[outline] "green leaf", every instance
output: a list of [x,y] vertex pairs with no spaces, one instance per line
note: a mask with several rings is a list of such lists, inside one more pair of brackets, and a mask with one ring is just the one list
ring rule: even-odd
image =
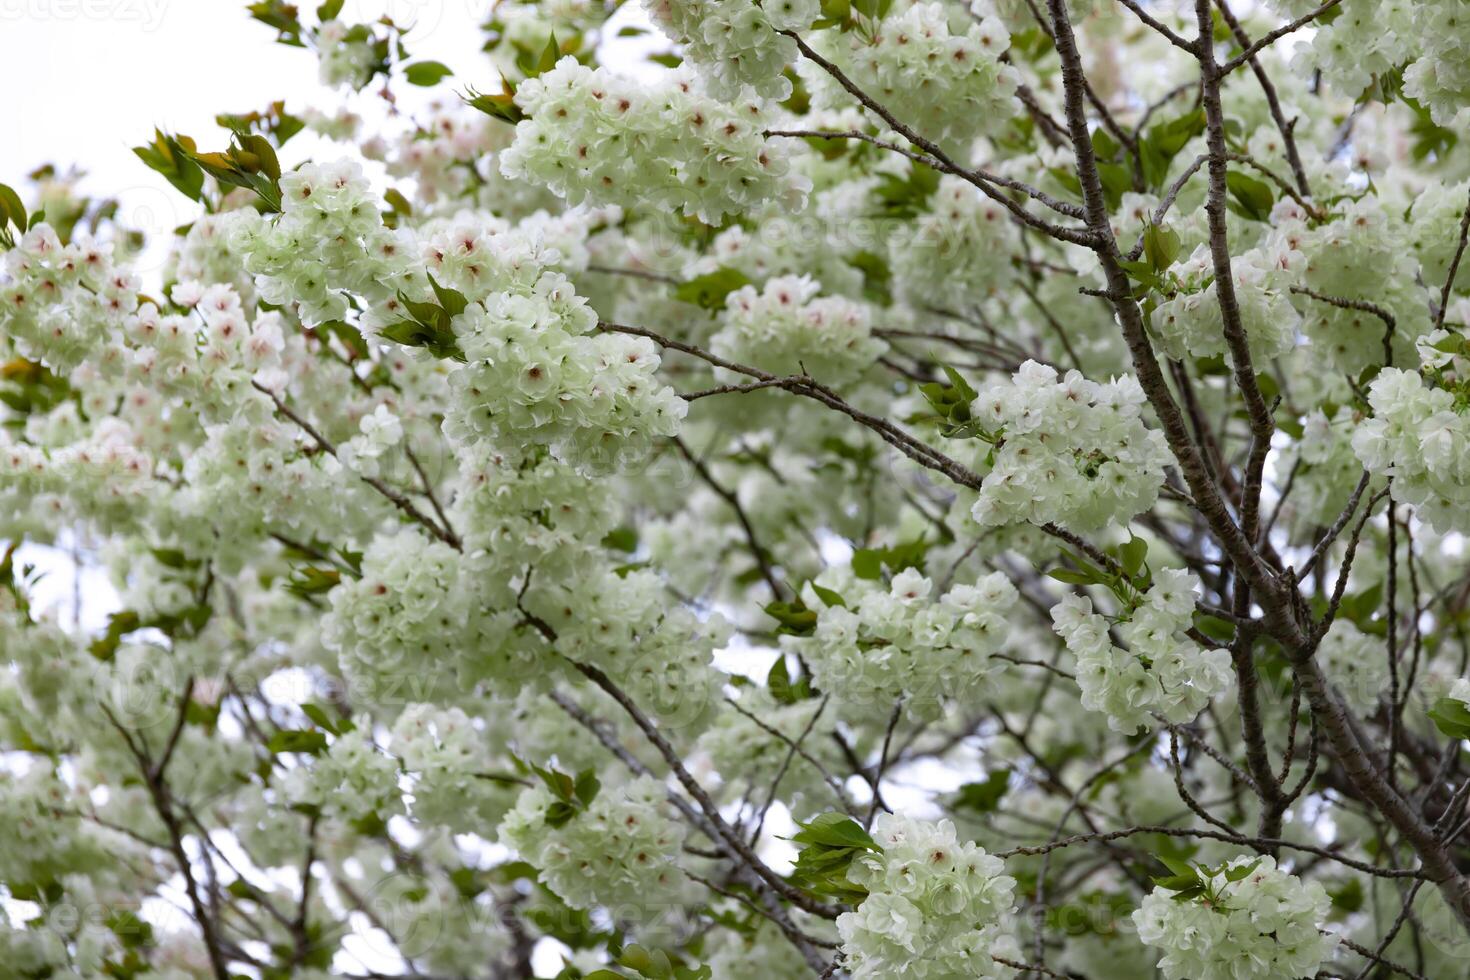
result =
[[288,753],[317,754],[325,750],[327,745],[327,738],[322,732],[311,730],[303,730],[281,729],[271,735],[266,744],[267,750],[273,754]]
[[277,42],[291,46],[301,47],[305,45],[301,38],[303,28],[299,21],[297,7],[282,0],[263,0],[248,5],[247,9],[253,18],[276,29],[278,33]]
[[951,382],[948,386],[935,382],[920,384],[919,389],[935,414],[953,424],[957,431],[946,435],[958,434],[963,425],[972,419],[971,406],[977,394],[961,375],[948,366],[943,367]]
[[866,851],[882,852],[880,848],[857,822],[842,813],[826,813],[801,826],[801,831],[789,839],[801,847],[791,878],[795,884],[817,894],[856,904],[866,895],[866,890],[848,880],[846,874],[853,858]]
[[928,208],[928,204],[939,185],[939,172],[925,164],[915,162],[911,164],[908,173],[904,176],[887,173],[881,174],[872,192],[876,205],[876,216],[881,218],[902,219],[913,218]]
[[411,204],[401,192],[394,188],[390,188],[384,192],[385,200],[395,213],[405,216],[411,216],[413,212]]
[[1363,908],[1365,897],[1364,889],[1360,878],[1353,877],[1347,879],[1340,887],[1328,891],[1334,910],[1346,914],[1351,914],[1357,912]]
[[886,258],[868,250],[861,250],[844,257],[845,262],[861,271],[864,277],[863,295],[871,302],[887,306],[891,301],[891,285],[892,273]]
[[133,152],[149,167],[162,175],[176,188],[192,200],[200,201],[204,180],[204,173],[176,139],[156,130],[153,144],[133,148]]
[[1241,881],[1250,875],[1260,863],[1259,858],[1257,860],[1241,865],[1226,869],[1224,875],[1227,881],[1232,883]]
[[359,330],[340,320],[333,320],[320,324],[312,329],[321,337],[335,337],[350,354],[356,359],[366,358],[369,353],[367,341]]
[[1466,338],[1460,334],[1454,333],[1446,336],[1432,345],[1433,350],[1454,355],[1465,353],[1467,349]]
[[457,339],[447,327],[442,329],[412,320],[404,320],[381,329],[378,334],[385,339],[409,347],[426,347],[440,357],[453,357],[460,354],[457,344]]
[[471,89],[467,91],[465,100],[468,105],[490,116],[512,124],[517,123],[526,118],[525,114],[514,102],[515,88],[511,83],[502,81],[502,92],[495,94],[479,93]]
[[846,814],[830,812],[818,816],[808,823],[801,824],[802,830],[789,839],[795,843],[805,844],[818,843],[830,846],[855,847],[873,851],[882,851],[860,824]]
[[478,876],[474,868],[462,867],[449,872],[449,877],[457,892],[461,897],[467,900],[472,900],[484,891],[486,886],[478,880]]
[[411,64],[405,67],[405,79],[411,84],[423,87],[431,87],[447,77],[453,75],[453,71],[441,62],[435,61],[423,61]]
[[1197,868],[1186,859],[1165,853],[1161,853],[1157,855],[1159,859],[1173,874],[1193,878],[1198,878]]
[[1167,226],[1148,223],[1144,233],[1144,249],[1147,260],[1155,272],[1161,272],[1170,267],[1177,259],[1182,247],[1182,240],[1179,234]]
[[304,714],[318,727],[334,735],[341,734],[352,729],[353,725],[349,720],[343,719],[339,722],[333,720],[331,716],[319,705],[308,702],[301,705]]
[[790,676],[785,654],[777,657],[769,671],[766,683],[772,699],[781,704],[796,704],[811,697],[813,693],[811,689],[809,678],[803,676],[799,681],[793,682]]
[[1161,153],[1170,158],[1178,154],[1191,140],[1204,132],[1207,120],[1205,110],[1200,107],[1177,117],[1149,128],[1148,140]]
[[739,270],[729,267],[721,267],[715,271],[684,282],[675,288],[673,294],[675,299],[713,311],[723,309],[729,294],[751,283],[750,279]]
[[451,317],[456,316],[464,312],[468,305],[467,298],[461,293],[449,287],[443,286],[430,274],[428,279],[442,309]]
[[854,574],[857,578],[865,580],[879,580],[882,576],[882,552],[874,549],[857,549],[853,554],[851,561],[851,567]]
[[1208,614],[1196,613],[1194,620],[1196,626],[1202,634],[1211,639],[1223,643],[1231,643],[1235,636],[1235,628],[1233,624],[1226,620]]
[[1459,740],[1470,738],[1470,707],[1458,699],[1442,696],[1427,713],[1440,732],[1448,737]]
[[1150,880],[1157,886],[1173,891],[1180,892],[1188,891],[1199,886],[1199,881],[1196,874],[1192,873],[1187,875],[1176,875],[1161,877],[1154,877]]
[[557,800],[548,806],[544,816],[544,822],[549,826],[556,828],[563,826],[572,820],[579,813],[578,808],[570,803]]
[[1126,573],[1131,577],[1136,577],[1143,568],[1147,557],[1148,549],[1147,541],[1141,538],[1131,536],[1129,541],[1121,547],[1120,554],[1121,562]]
[[1133,174],[1128,165],[1121,163],[1103,162],[1098,164],[1099,177],[1103,186],[1105,204],[1108,211],[1114,211],[1120,206],[1123,195],[1133,189]]
[[962,809],[981,814],[991,813],[996,810],[1009,787],[1009,781],[1012,770],[1007,766],[987,774],[986,779],[961,786],[953,805],[955,809]]
[[817,597],[823,601],[828,607],[836,607],[847,608],[846,602],[840,594],[834,591],[821,586],[813,582],[810,585]]
[[1096,157],[1101,161],[1113,160],[1119,153],[1122,145],[1104,128],[1100,127],[1091,135],[1091,141]]
[[588,806],[594,801],[600,790],[601,786],[594,769],[589,768],[580,772],[576,777],[573,788],[573,794],[584,808]]
[[340,583],[341,574],[337,569],[306,566],[294,571],[284,588],[290,593],[299,597],[319,595],[328,592]]
[[1384,586],[1381,582],[1363,591],[1345,598],[1340,605],[1340,613],[1361,628],[1366,626],[1372,619],[1383,600]]
[[1145,182],[1152,188],[1160,188],[1167,178],[1171,162],[1190,140],[1203,133],[1206,123],[1205,112],[1201,107],[1174,119],[1151,126],[1145,138],[1139,142],[1140,155]]
[[90,651],[97,659],[106,661],[111,659],[121,642],[122,637],[138,629],[143,625],[141,618],[137,612],[130,610],[123,610],[111,615],[105,633],[91,644]]
[[558,770],[533,767],[533,770],[557,799],[570,803],[575,799],[575,780],[569,775]]
[[134,949],[148,945],[152,942],[153,934],[151,925],[146,921],[139,918],[132,912],[123,907],[117,907],[106,918],[107,928],[114,933],[125,948]]
[[8,185],[0,183],[0,230],[3,230],[7,219],[12,223],[22,232],[26,231],[28,224],[28,218],[24,205],[16,191]]
[[639,543],[639,537],[637,529],[631,526],[623,526],[610,531],[601,542],[604,547],[632,554],[637,551]]
[[1133,281],[1138,283],[1145,291],[1149,289],[1162,290],[1164,285],[1151,261],[1133,261],[1118,259],[1118,264]]
[[1063,568],[1050,569],[1046,574],[1049,578],[1070,585],[1085,585],[1098,584],[1098,578],[1093,573]]
[[838,24],[846,23],[850,18],[852,5],[850,0],[821,0],[820,7],[822,18]]
[[979,394],[957,371],[948,365],[943,365],[942,369],[963,400],[967,404],[974,401]]
[[764,606],[764,612],[778,622],[779,626],[777,632],[781,634],[808,635],[814,631],[817,624],[818,616],[816,612],[806,608],[799,598],[788,601],[776,601]]
[[562,51],[553,32],[549,35],[547,43],[538,55],[532,60],[528,58],[518,59],[518,64],[527,78],[534,78],[549,71],[554,67],[562,55]]
[[1227,187],[1239,213],[1252,220],[1268,221],[1274,202],[1274,196],[1269,185],[1263,182],[1236,171],[1229,171],[1226,177]]
[[336,19],[340,13],[344,5],[345,0],[327,0],[317,7],[317,16],[320,21],[324,22]]

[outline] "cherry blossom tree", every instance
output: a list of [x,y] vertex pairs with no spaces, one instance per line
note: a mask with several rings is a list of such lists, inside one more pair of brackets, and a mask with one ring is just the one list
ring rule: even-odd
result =
[[[135,154],[174,187],[191,220],[162,234],[162,271],[141,268],[142,235],[51,167],[0,189],[0,747],[0,973],[32,980],[342,977],[786,980],[795,977],[1253,980],[1470,977],[1470,561],[1470,0],[541,0],[500,0],[486,16],[484,64],[444,65],[412,25],[262,0],[240,14],[256,37],[316,56],[323,88],[309,104],[276,102],[192,137],[161,128]],[[113,584],[117,608],[98,629],[44,601],[34,557],[49,548]],[[424,112],[404,109],[411,88],[434,90]]]

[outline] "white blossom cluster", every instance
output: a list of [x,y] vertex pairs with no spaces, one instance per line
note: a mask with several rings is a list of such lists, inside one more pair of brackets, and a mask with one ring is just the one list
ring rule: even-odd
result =
[[579,910],[604,905],[618,922],[652,920],[679,904],[688,884],[676,864],[687,828],[666,816],[666,790],[655,778],[644,776],[619,787],[604,787],[592,802],[559,827],[547,824],[547,811],[558,799],[542,784],[524,790],[498,829],[499,840],[536,868],[542,881],[568,905]]
[[[962,146],[975,137],[995,132],[1012,116],[1012,101],[1020,75],[1001,60],[1012,40],[1002,20],[991,15],[967,24],[963,30],[952,29],[947,5],[933,0],[896,9],[869,34],[860,31],[828,32],[820,36],[830,58],[861,88],[916,131],[943,145]],[[835,80],[813,74],[821,92],[834,101],[845,97]]]
[[90,352],[108,345],[128,314],[136,310],[140,285],[134,272],[113,266],[111,246],[78,240],[63,246],[52,226],[42,222],[25,233],[17,247],[5,253],[0,273],[0,335],[10,336],[30,358],[64,369],[75,366]]
[[1069,594],[1051,610],[1054,628],[1077,660],[1076,673],[1084,708],[1106,714],[1111,729],[1129,735],[1152,725],[1151,714],[1157,713],[1170,723],[1181,724],[1191,721],[1211,698],[1227,689],[1233,679],[1228,651],[1204,648],[1184,634],[1192,625],[1197,581],[1192,574],[1174,568],[1156,571],[1151,588],[1141,596],[1137,606],[1110,626],[1123,645],[1112,643],[1109,619],[1095,611],[1090,597]]
[[[1457,250],[1459,227],[1470,191],[1470,182],[1448,184],[1435,182],[1423,189],[1414,199],[1409,215],[1410,245],[1419,261],[1422,280],[1435,289],[1439,289],[1448,277],[1450,266]],[[1470,269],[1462,262],[1457,271],[1455,287],[1462,291],[1470,286]],[[1470,16],[1470,4],[1465,10]]]
[[380,58],[374,50],[373,37],[370,30],[360,25],[352,25],[333,19],[321,23],[312,34],[319,62],[319,78],[324,85],[336,87],[345,86],[360,91],[371,79]]
[[468,114],[463,107],[434,104],[429,115],[415,130],[404,134],[386,150],[386,167],[390,176],[413,178],[417,199],[432,204],[461,195],[483,178],[484,172],[476,165],[482,158],[493,161],[495,152],[502,148],[504,127],[478,113]]
[[345,468],[331,455],[304,452],[295,429],[249,412],[229,422],[207,427],[205,444],[189,458],[183,471],[189,487],[177,498],[177,514],[192,534],[219,535],[227,541],[226,551],[257,540],[268,530],[291,534],[310,528],[317,534],[357,534],[368,528],[383,514],[381,501],[355,479],[342,481]]
[[485,46],[496,68],[504,78],[514,81],[524,79],[526,66],[522,56],[527,53],[539,55],[555,37],[559,48],[574,40],[582,41],[585,57],[587,47],[598,43],[599,31],[613,10],[598,0],[503,0],[493,6],[488,28],[493,31],[491,42]]
[[783,644],[810,664],[817,689],[830,693],[848,713],[871,716],[904,698],[908,712],[919,717],[935,717],[950,698],[962,701],[979,696],[996,664],[991,658],[1007,640],[1007,618],[1018,594],[1004,574],[991,573],[972,584],[956,584],[941,596],[933,597],[934,583],[913,568],[897,573],[888,587],[854,578],[840,586],[844,605],[830,604],[808,586],[803,597],[810,608],[820,611],[815,633],[808,637],[783,637]]
[[794,947],[776,934],[776,927],[769,923],[762,923],[748,936],[732,933],[713,936],[706,962],[713,976],[728,980],[804,980],[813,970]]
[[445,426],[452,435],[466,442],[482,437],[506,452],[516,445],[545,445],[568,461],[603,469],[642,456],[655,438],[676,434],[688,405],[654,376],[660,360],[651,340],[615,333],[591,333],[598,318],[563,275],[546,271],[529,290],[494,293],[455,317],[452,325],[468,363],[452,375],[453,404]]
[[[1345,0],[1338,15],[1324,21],[1309,42],[1298,43],[1298,63],[1305,69],[1320,69],[1329,82],[1349,96],[1357,96],[1376,79],[1389,76],[1401,67],[1404,92],[1422,103],[1439,126],[1454,126],[1470,94],[1470,70],[1466,66],[1466,52],[1470,45],[1470,4],[1462,0],[1388,0]],[[1274,0],[1271,5],[1294,17],[1305,15],[1315,6],[1306,0]]]
[[[1308,43],[1298,42],[1297,64],[1304,70],[1320,69],[1331,84],[1354,96],[1372,83],[1373,76],[1388,74],[1399,66],[1413,41],[1412,11],[1416,4],[1405,0],[1345,0],[1339,15],[1320,27]],[[1305,15],[1315,6],[1307,0],[1271,0],[1270,4],[1284,16],[1293,18]]]
[[1296,448],[1301,464],[1297,469],[1297,480],[1302,492],[1291,499],[1293,513],[1304,523],[1315,526],[1330,526],[1347,504],[1363,468],[1351,446],[1352,433],[1356,425],[1351,407],[1337,406],[1330,418],[1325,410],[1318,409],[1308,414],[1303,424],[1303,432]]
[[[1347,716],[1263,703],[1266,760],[1287,786],[1314,765],[1334,787],[1354,753],[1388,754],[1386,607],[1452,621],[1470,509],[1470,257],[1459,254],[1470,186],[1470,0],[1271,0],[1235,7],[1250,38],[1306,14],[1222,86],[1228,160],[1209,161],[1199,64],[1137,18],[1142,7],[1185,38],[1197,33],[1189,5],[1002,0],[642,0],[662,38],[606,0],[500,0],[481,27],[505,94],[461,97],[470,68],[433,61],[430,25],[343,22],[341,0],[325,0],[306,28],[289,2],[249,4],[283,44],[314,49],[334,104],[219,115],[226,134],[157,135],[136,157],[183,194],[173,230],[134,227],[131,204],[80,195],[77,174],[46,167],[0,192],[0,976],[172,980],[259,973],[323,980],[358,949],[424,976],[528,976],[554,946],[565,976],[600,975],[967,980],[1028,975],[1273,980],[1363,972],[1365,956],[1320,932],[1329,921],[1394,973],[1463,974],[1465,930],[1438,887],[1421,890],[1412,921],[1366,871],[1392,851],[1427,867],[1454,841],[1412,840],[1374,807],[1308,793],[1269,833],[1323,857],[1290,865],[1239,856],[1194,817],[1252,826],[1267,806],[1231,780],[1251,746],[1231,735],[1175,771],[1157,750],[1157,725],[1221,726],[1239,706],[1223,626],[1316,659]],[[1226,163],[1231,285],[1277,429],[1259,483],[1239,474],[1249,447],[1209,248],[1210,176]],[[1103,120],[1091,137],[1105,220],[1123,253],[1141,234],[1149,249],[1128,269],[1147,336],[1121,329],[1096,249],[1046,226],[1078,227],[1081,180],[1066,124],[1079,103]],[[1452,750],[1470,688],[1453,642],[1398,633],[1417,665],[1400,679],[1413,741]],[[1251,546],[1300,596],[1250,589],[1219,542],[1258,514]],[[1176,872],[1151,889],[1099,849],[1123,835]],[[732,382],[730,362],[828,384],[819,400]],[[1160,426],[1141,387],[1154,354],[1187,425]],[[711,849],[694,799],[717,810],[750,849]],[[1363,777],[1423,803],[1423,778],[1366,766]],[[1322,589],[1341,571],[1345,601],[1314,649]],[[1165,477],[1187,448],[1210,463],[1187,495]],[[1092,92],[1076,91],[1062,20],[1069,15]],[[1387,546],[1382,491],[1413,538]],[[1353,495],[1366,520],[1324,540]],[[608,52],[650,57],[628,76],[612,73]],[[1191,855],[1225,864],[1183,867],[1157,827]],[[245,188],[221,167],[260,158]],[[1277,628],[1280,601],[1309,642]]]
[[130,527],[152,497],[154,461],[148,453],[138,450],[136,435],[126,426],[115,422],[91,432],[87,439],[51,450],[14,439],[7,433],[0,433],[0,501],[6,505],[3,527],[8,535],[45,527],[56,512],[72,511],[112,528]]
[[1418,99],[1428,108],[1434,121],[1443,127],[1464,126],[1464,109],[1470,98],[1470,3],[1465,0],[1420,0],[1410,5],[1413,11],[1413,38],[1419,46],[1418,57],[1406,69],[1403,76],[1405,93]]
[[723,216],[774,203],[796,211],[802,207],[811,182],[793,171],[785,149],[762,136],[772,119],[760,102],[748,98],[726,103],[703,93],[694,77],[681,72],[668,82],[653,87],[618,76],[602,68],[591,69],[566,56],[550,71],[519,86],[516,103],[531,117],[517,124],[515,142],[501,154],[501,172],[507,177],[546,185],[573,205],[584,202],[662,207],[683,211],[711,224]]
[[1316,658],[1346,704],[1361,714],[1371,714],[1389,687],[1389,669],[1384,640],[1365,633],[1352,623],[1340,617],[1334,620],[1317,649]]
[[255,312],[252,319],[233,285],[219,284],[206,287],[193,280],[177,282],[170,293],[174,305],[186,312],[165,315],[151,302],[145,302],[124,323],[125,334],[135,347],[124,355],[126,375],[133,385],[128,394],[129,410],[136,413],[138,423],[160,424],[166,422],[156,414],[167,396],[186,398],[204,425],[222,424],[238,417],[243,403],[259,396],[249,388],[251,380],[276,390],[286,381],[286,320],[279,312]]
[[[1413,338],[1427,329],[1427,302],[1416,282],[1419,275],[1402,212],[1396,213],[1382,199],[1367,196],[1346,203],[1332,220],[1309,229],[1301,225],[1283,230],[1295,237],[1307,263],[1301,277],[1303,285],[1322,295],[1347,300],[1364,300],[1386,309],[1396,318],[1396,336]],[[1314,348],[1318,348],[1342,370],[1354,375],[1370,365],[1382,364],[1385,324],[1376,314],[1361,309],[1349,308],[1298,295],[1296,304],[1303,313],[1302,325]]]
[[[755,229],[734,223],[715,236],[702,260],[686,263],[685,274],[690,278],[727,267],[740,271],[758,285],[776,276],[812,276],[828,295],[863,296],[864,274],[852,263],[864,248],[878,243],[851,235],[853,216],[868,209],[867,196],[875,179],[863,177],[814,190],[809,206],[800,213],[769,213]],[[803,162],[810,171],[813,157],[809,156]]]
[[246,268],[254,274],[261,298],[276,306],[296,306],[308,327],[343,318],[348,313],[347,291],[376,303],[407,285],[409,251],[397,235],[384,227],[373,191],[357,163],[343,160],[329,164],[307,164],[281,177],[282,213],[273,220],[242,221],[235,229],[231,247],[246,253]]
[[711,348],[722,357],[784,375],[806,373],[822,381],[840,383],[858,378],[888,347],[872,333],[871,312],[865,305],[840,297],[819,297],[820,284],[808,276],[785,276],[768,280],[761,291],[749,285],[731,293],[720,317],[720,329],[711,339]]
[[519,788],[506,759],[497,759],[492,749],[491,734],[479,728],[461,708],[439,708],[430,704],[409,704],[394,723],[389,749],[412,778],[410,811],[416,820],[462,833],[475,833],[487,838],[516,801]]
[[1423,520],[1440,532],[1470,529],[1470,422],[1465,415],[1466,399],[1462,383],[1436,372],[1427,378],[1420,373],[1399,368],[1384,368],[1372,382],[1367,397],[1374,414],[1353,432],[1352,447],[1368,471],[1388,477],[1395,501],[1413,505]]
[[732,627],[718,612],[701,619],[689,608],[671,603],[659,575],[647,570],[625,570],[594,566],[581,575],[538,596],[528,596],[528,606],[545,611],[543,617],[557,631],[557,651],[571,659],[598,667],[630,693],[643,709],[669,726],[698,726],[706,722],[719,700],[720,675],[711,669],[713,652],[728,641]]
[[[1226,356],[1228,350],[1209,248],[1201,244],[1187,260],[1171,271],[1178,277],[1178,291],[1158,306],[1152,317],[1160,348],[1174,358]],[[1256,249],[1232,259],[1231,267],[1240,315],[1253,363],[1264,363],[1294,347],[1296,327],[1300,318],[1293,306],[1282,275],[1286,262],[1263,249]]]
[[721,710],[708,730],[701,735],[697,746],[706,754],[732,799],[769,779],[769,773],[779,770],[791,747],[810,726],[811,732],[802,743],[805,752],[793,759],[781,784],[783,799],[799,820],[840,805],[838,795],[826,781],[819,765],[829,772],[841,771],[842,759],[836,739],[822,736],[833,733],[832,725],[821,726],[822,701],[814,697],[787,703],[779,702],[766,687],[748,687],[741,690],[737,701]]
[[359,727],[333,738],[327,750],[314,758],[311,765],[297,765],[285,776],[284,789],[290,803],[318,808],[323,815],[349,821],[375,817],[385,819],[404,810],[398,784],[398,762],[374,744],[371,737],[369,719],[363,715]]
[[990,978],[1008,975],[1008,970],[992,958],[992,953],[1009,959],[1019,954],[1006,922],[1014,907],[1016,880],[1004,873],[1005,863],[972,842],[959,842],[952,822],[927,823],[887,812],[876,820],[872,835],[882,852],[857,855],[847,873],[848,879],[869,892],[855,911],[842,913],[837,922],[847,969],[856,980],[883,980],[899,976],[936,980],[958,977]]
[[198,216],[169,257],[168,277],[176,282],[192,282],[206,284],[228,284],[233,286],[246,308],[255,308],[254,278],[243,266],[243,257],[237,248],[235,228],[254,219],[253,210],[230,210]]
[[581,476],[565,464],[548,455],[507,456],[482,443],[461,449],[457,461],[465,484],[454,500],[454,524],[464,531],[466,550],[478,571],[506,582],[527,567],[535,567],[540,575],[555,581],[566,580],[579,571],[587,557],[587,547],[601,541],[617,525],[618,511],[598,481]]
[[643,0],[643,5],[659,28],[672,40],[682,45],[685,56],[706,71],[712,96],[724,99],[738,99],[744,86],[749,86],[762,98],[784,100],[791,95],[792,85],[782,72],[797,56],[797,44],[777,31],[805,31],[822,12],[819,0],[686,0]]
[[1174,462],[1162,433],[1148,428],[1141,419],[1145,396],[1135,377],[1123,376],[1099,385],[1073,370],[1059,381],[1056,369],[1027,360],[1010,380],[992,383],[979,390],[971,414],[995,439],[994,462],[984,479],[973,511],[976,522],[993,527],[1017,522],[1054,523],[1078,532],[1091,532],[1129,519],[1153,505],[1164,482],[1164,469]]
[[81,871],[98,856],[96,842],[71,832],[52,815],[71,802],[71,794],[64,782],[48,767],[36,766],[23,775],[6,774],[0,781],[0,868],[0,875],[11,881],[35,881],[54,869]]
[[453,687],[452,667],[461,656],[488,656],[486,651],[496,649],[503,624],[484,610],[464,575],[456,552],[445,543],[430,539],[420,531],[406,529],[376,538],[363,554],[361,578],[345,577],[329,594],[331,610],[323,622],[323,642],[339,655],[342,670],[358,698],[428,696]]
[[[1272,857],[1236,857],[1206,879],[1212,896],[1179,901],[1171,890],[1157,886],[1133,915],[1141,942],[1164,950],[1159,966],[1167,980],[1271,980],[1313,976],[1336,945],[1336,939],[1318,932],[1331,903],[1321,883],[1305,882],[1278,868]],[[1252,869],[1237,881],[1228,880],[1247,866]]]
[[984,196],[975,186],[964,179],[948,174],[941,177],[928,209],[897,228],[889,243],[888,258],[900,296],[915,306],[962,310],[995,295],[1013,280],[1011,264],[995,260],[997,255],[1010,250],[1017,236],[1008,211],[1002,205]]

